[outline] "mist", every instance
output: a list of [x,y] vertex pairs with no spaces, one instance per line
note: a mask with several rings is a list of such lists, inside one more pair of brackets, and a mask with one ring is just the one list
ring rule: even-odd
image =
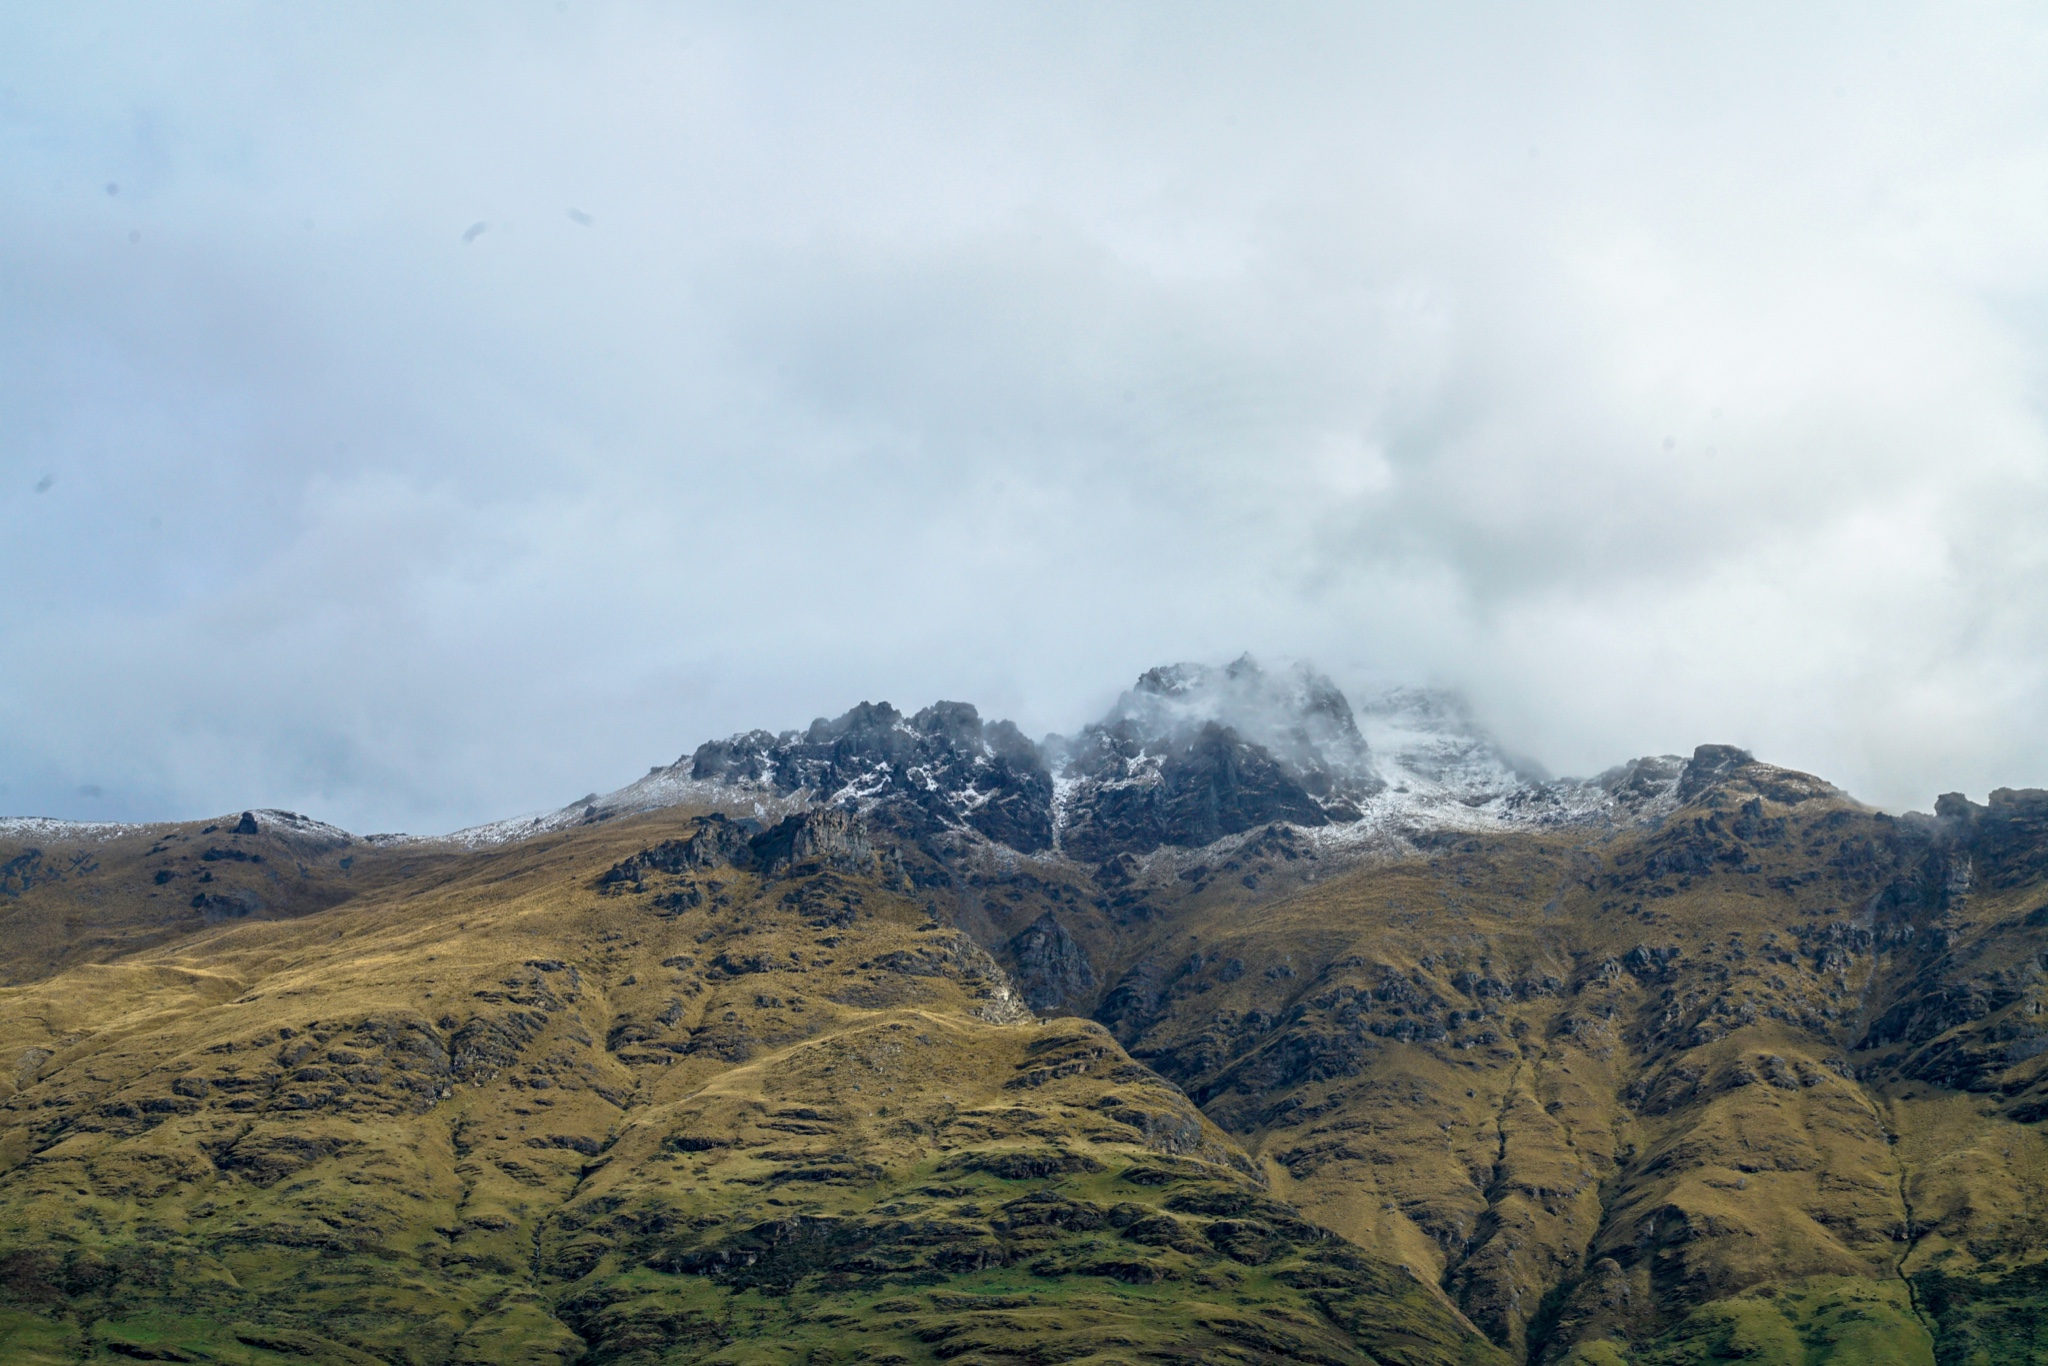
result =
[[819,6],[81,6],[0,12],[0,765],[0,813],[147,820],[278,805],[360,830],[437,830],[559,805],[737,729],[794,727],[862,701],[967,700],[1034,733],[1078,730],[1155,664],[1309,659],[1357,700],[1397,682],[1453,687],[1503,745],[1560,774],[1720,741],[1823,776],[1874,804],[1927,809],[1937,792],[2048,784],[2042,381],[2048,338],[2048,16],[2029,6],[1530,10],[1505,6]]

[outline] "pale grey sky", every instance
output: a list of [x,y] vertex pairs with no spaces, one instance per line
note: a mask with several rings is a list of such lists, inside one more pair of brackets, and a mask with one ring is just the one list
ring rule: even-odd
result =
[[2048,440],[2041,407],[2048,311],[2048,12],[2037,6],[999,5],[50,5],[0,9],[0,813],[147,819],[278,804],[357,828],[435,830],[561,803],[740,727],[797,725],[860,700],[969,699],[1036,732],[1080,725],[1149,664],[1255,653],[1311,658],[1354,691],[1397,679],[1457,685],[1511,746],[1564,773],[1720,739],[1822,774],[1883,805],[1928,807],[1937,791],[2048,783]]

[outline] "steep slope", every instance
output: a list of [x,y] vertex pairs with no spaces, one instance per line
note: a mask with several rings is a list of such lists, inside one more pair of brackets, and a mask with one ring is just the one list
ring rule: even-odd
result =
[[830,810],[769,827],[675,811],[488,851],[298,920],[220,923],[115,961],[75,965],[0,994],[0,1056],[19,1060],[0,1100],[0,1337],[8,1360],[120,1359],[344,1362],[1094,1360],[1490,1361],[1497,1358],[1431,1289],[1272,1200],[1255,1166],[1185,1099],[1089,1022],[1035,1023],[984,950],[934,917],[858,822]]
[[1056,922],[1102,986],[1075,1000],[1270,1165],[1277,1189],[1315,1221],[1401,1256],[1422,1278],[1436,1280],[1495,1341],[1533,1359],[1685,1359],[1723,1346],[1780,1293],[1804,1296],[1799,1308],[1766,1307],[1795,1328],[1846,1313],[1876,1337],[1847,1336],[1835,1360],[1881,1359],[1870,1340],[1919,1360],[2031,1360],[2044,1351],[2022,1320],[2039,1301],[2044,1027],[2038,1019],[2048,938],[2041,794],[1998,793],[1988,809],[1944,803],[1944,821],[1898,821],[1847,802],[1823,783],[1708,749],[1689,769],[1688,802],[1658,827],[1587,838],[1556,831],[1446,836],[1418,854],[1316,880],[1297,871],[1315,851],[1282,831],[1230,851],[1262,888],[1225,877],[1175,903],[1167,887],[1136,887],[1149,914],[1122,928],[1111,911],[1069,904],[1032,923],[1039,942]]

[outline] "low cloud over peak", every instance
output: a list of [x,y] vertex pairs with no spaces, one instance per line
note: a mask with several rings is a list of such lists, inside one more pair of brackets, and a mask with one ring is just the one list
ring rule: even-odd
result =
[[11,415],[0,455],[0,811],[92,818],[283,806],[359,828],[440,829],[550,805],[710,737],[842,710],[860,697],[963,697],[1036,733],[1075,730],[1159,659],[1312,658],[1356,701],[1396,682],[1455,685],[1490,734],[1559,773],[1726,738],[1893,807],[2048,779],[2041,552],[2048,158],[2047,25],[2026,10],[1707,13],[1162,9],[909,10],[781,18],[739,10],[533,6],[453,18],[388,11],[159,17],[90,7],[0,18],[0,409]]

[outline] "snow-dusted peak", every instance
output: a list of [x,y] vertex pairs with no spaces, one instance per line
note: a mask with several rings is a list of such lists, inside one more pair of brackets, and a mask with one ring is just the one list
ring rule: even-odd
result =
[[[1094,865],[1163,848],[1196,849],[1275,825],[1294,826],[1325,842],[1404,846],[1430,831],[1572,826],[1614,827],[1655,821],[1732,775],[1794,796],[1825,785],[1770,769],[1730,746],[1704,746],[1689,760],[1669,755],[1637,759],[1592,778],[1551,779],[1498,744],[1450,690],[1387,688],[1354,707],[1333,681],[1303,663],[1269,671],[1248,655],[1226,665],[1176,664],[1144,672],[1101,720],[1072,735],[1033,744],[1011,722],[986,720],[967,702],[938,702],[910,715],[885,702],[864,702],[841,715],[777,734],[762,729],[712,741],[609,794],[586,796],[555,811],[504,820],[438,837],[368,836],[372,844],[427,842],[472,848],[503,843],[655,809],[695,803],[773,820],[812,807],[859,808],[899,835],[960,837],[1029,856],[1062,856]],[[265,811],[265,827],[306,837],[347,839],[344,833],[286,812]],[[0,822],[0,833],[52,830],[58,823]]]
[[1377,788],[1368,747],[1347,699],[1334,682],[1304,663],[1270,674],[1248,654],[1223,667],[1184,663],[1147,670],[1102,720],[1079,737],[1085,742],[1091,732],[1106,731],[1128,736],[1155,752],[1185,741],[1207,724],[1227,727],[1243,739],[1266,750],[1319,794],[1335,791],[1354,799]]
[[1438,689],[1394,688],[1361,704],[1358,713],[1360,727],[1372,753],[1375,770],[1391,792],[1442,792],[1458,798],[1493,796],[1542,783],[1547,776],[1508,755],[1473,721],[1462,700],[1453,693]]

